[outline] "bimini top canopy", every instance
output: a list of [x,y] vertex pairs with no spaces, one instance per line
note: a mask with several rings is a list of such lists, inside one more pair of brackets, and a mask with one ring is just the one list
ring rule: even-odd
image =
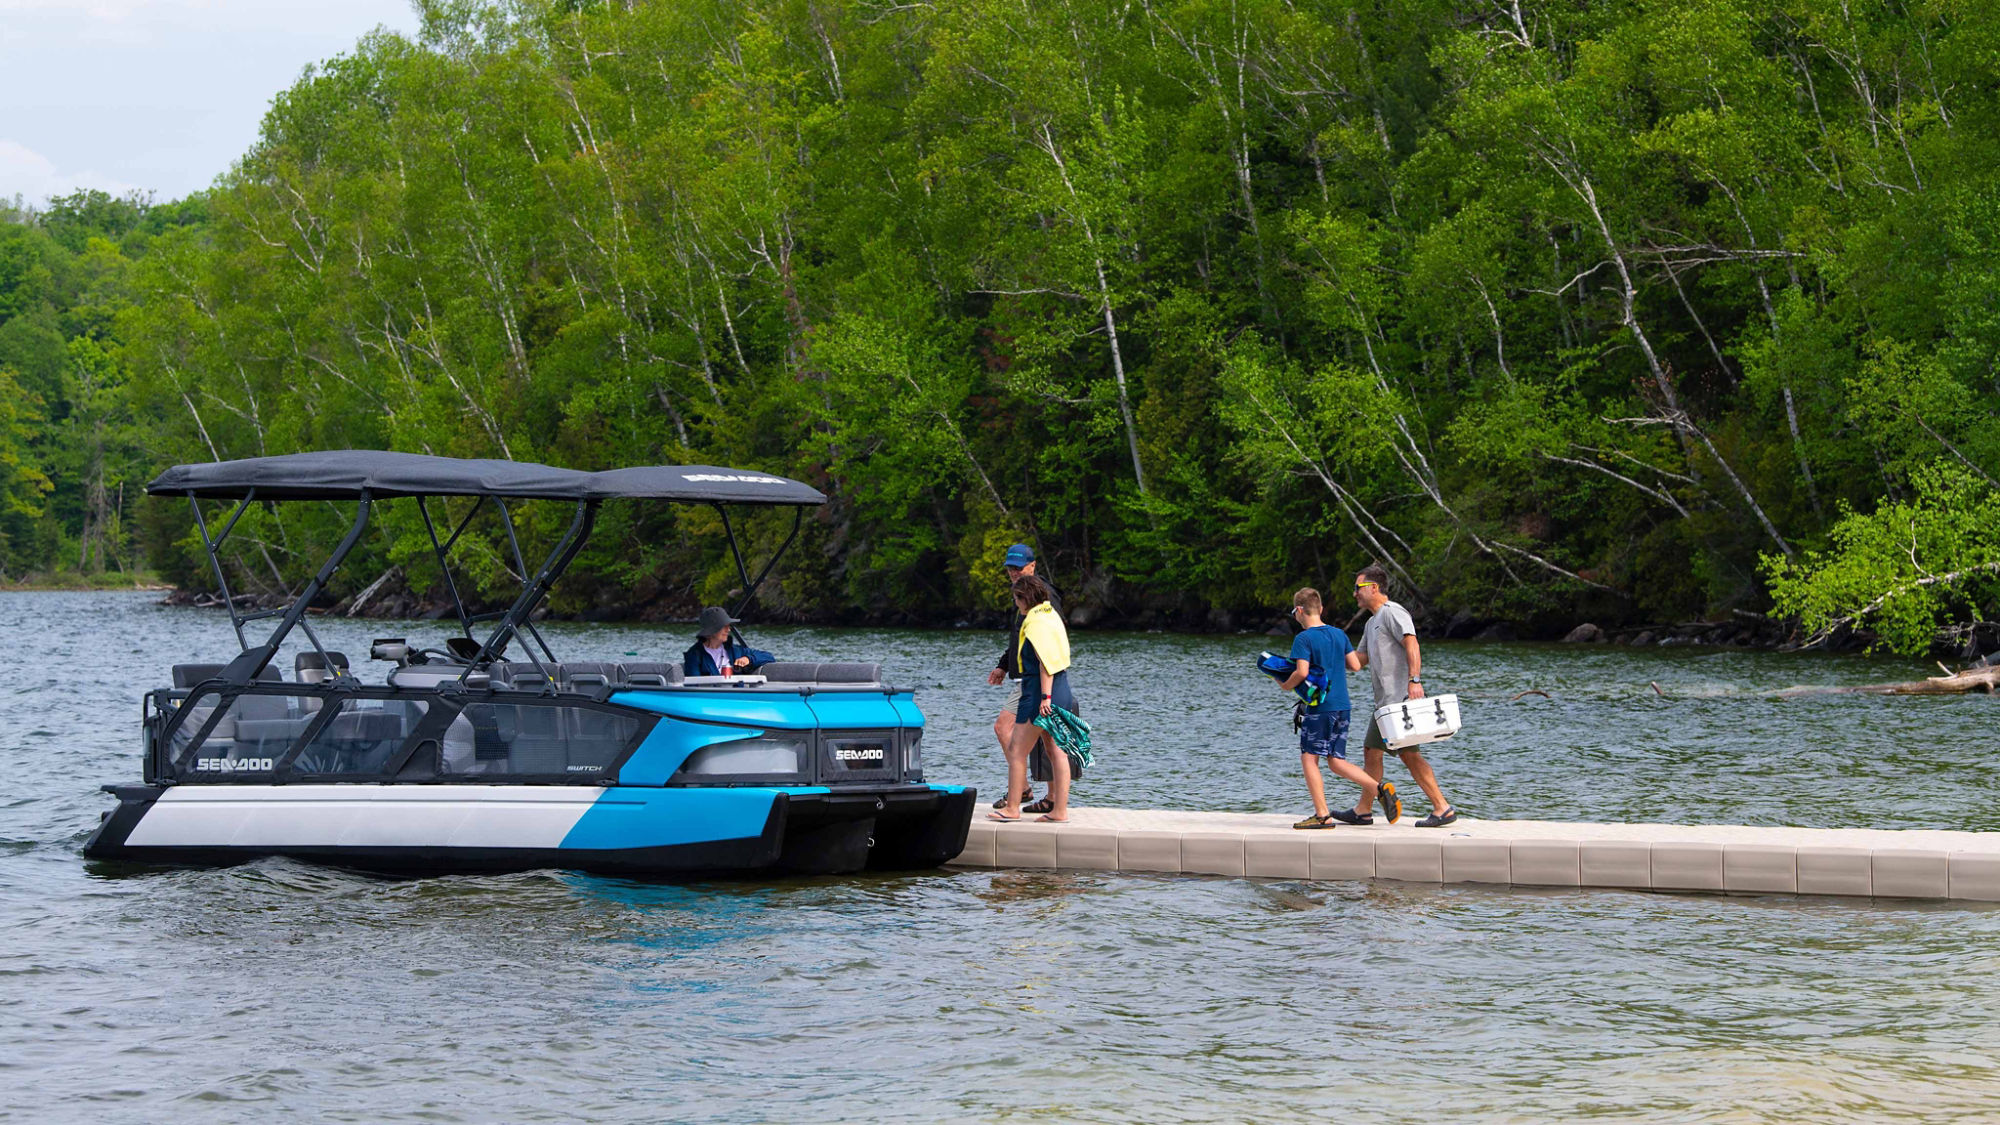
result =
[[801,506],[825,504],[826,496],[803,482],[760,472],[696,465],[631,467],[598,472],[586,472],[503,460],[463,459],[373,450],[334,450],[178,466],[166,470],[147,486],[148,493],[237,500],[254,494],[257,500],[321,500],[358,498],[364,491],[374,498],[453,495],[522,499],[592,500],[638,498],[686,502]]

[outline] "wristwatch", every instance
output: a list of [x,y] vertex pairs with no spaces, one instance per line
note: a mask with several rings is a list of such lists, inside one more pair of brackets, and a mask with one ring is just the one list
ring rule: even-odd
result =
[[1408,682],[1414,684],[1421,684],[1422,682],[1421,677],[1409,677]]

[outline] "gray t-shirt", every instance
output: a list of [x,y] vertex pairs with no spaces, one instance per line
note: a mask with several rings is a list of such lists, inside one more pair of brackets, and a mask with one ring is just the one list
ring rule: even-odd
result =
[[1409,663],[1403,640],[1406,635],[1415,635],[1414,625],[1408,611],[1398,603],[1389,600],[1365,624],[1361,649],[1366,653],[1372,678],[1374,708],[1404,701],[1408,696]]

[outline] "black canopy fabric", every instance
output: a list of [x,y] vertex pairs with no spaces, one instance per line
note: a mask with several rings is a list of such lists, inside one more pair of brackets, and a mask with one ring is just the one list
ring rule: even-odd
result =
[[258,500],[352,499],[365,490],[377,498],[448,495],[491,496],[508,499],[596,500],[627,497],[703,503],[820,505],[827,499],[818,490],[795,480],[759,472],[707,466],[645,466],[592,473],[512,461],[450,458],[388,451],[338,450],[174,466],[147,485],[148,493],[224,499],[242,498],[254,490]]

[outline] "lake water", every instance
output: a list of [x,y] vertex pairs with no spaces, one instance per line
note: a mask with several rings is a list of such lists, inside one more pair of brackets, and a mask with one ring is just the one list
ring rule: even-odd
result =
[[[1173,1122],[1372,1120],[1932,1121],[1991,1117],[2000,1081],[2000,911],[1964,905],[1055,873],[940,873],[674,885],[555,873],[391,881],[275,860],[223,870],[126,872],[85,864],[78,848],[109,802],[97,785],[138,779],[138,701],[177,662],[220,659],[235,649],[223,614],[156,606],[157,594],[0,594],[0,966],[0,1121],[270,1121],[275,1113],[330,1121],[913,1121],[1007,1119]],[[1431,756],[1448,793],[1473,816],[2000,829],[1993,767],[2000,699],[1766,698],[1781,686],[1917,678],[1919,662],[1705,650],[1427,644],[1426,681],[1464,698],[1466,732]],[[1286,703],[1251,663],[1266,638],[1085,633],[1076,636],[1078,692],[1101,737],[1100,765],[1076,794],[1084,804],[1304,812]],[[927,774],[997,793],[1003,777],[988,727],[1002,692],[982,682],[1002,642],[991,632],[755,628],[755,641],[790,658],[877,658],[928,712]],[[543,629],[564,659],[678,658],[689,628],[550,623]],[[442,624],[323,621],[326,643],[360,657],[372,635],[440,641]]]

